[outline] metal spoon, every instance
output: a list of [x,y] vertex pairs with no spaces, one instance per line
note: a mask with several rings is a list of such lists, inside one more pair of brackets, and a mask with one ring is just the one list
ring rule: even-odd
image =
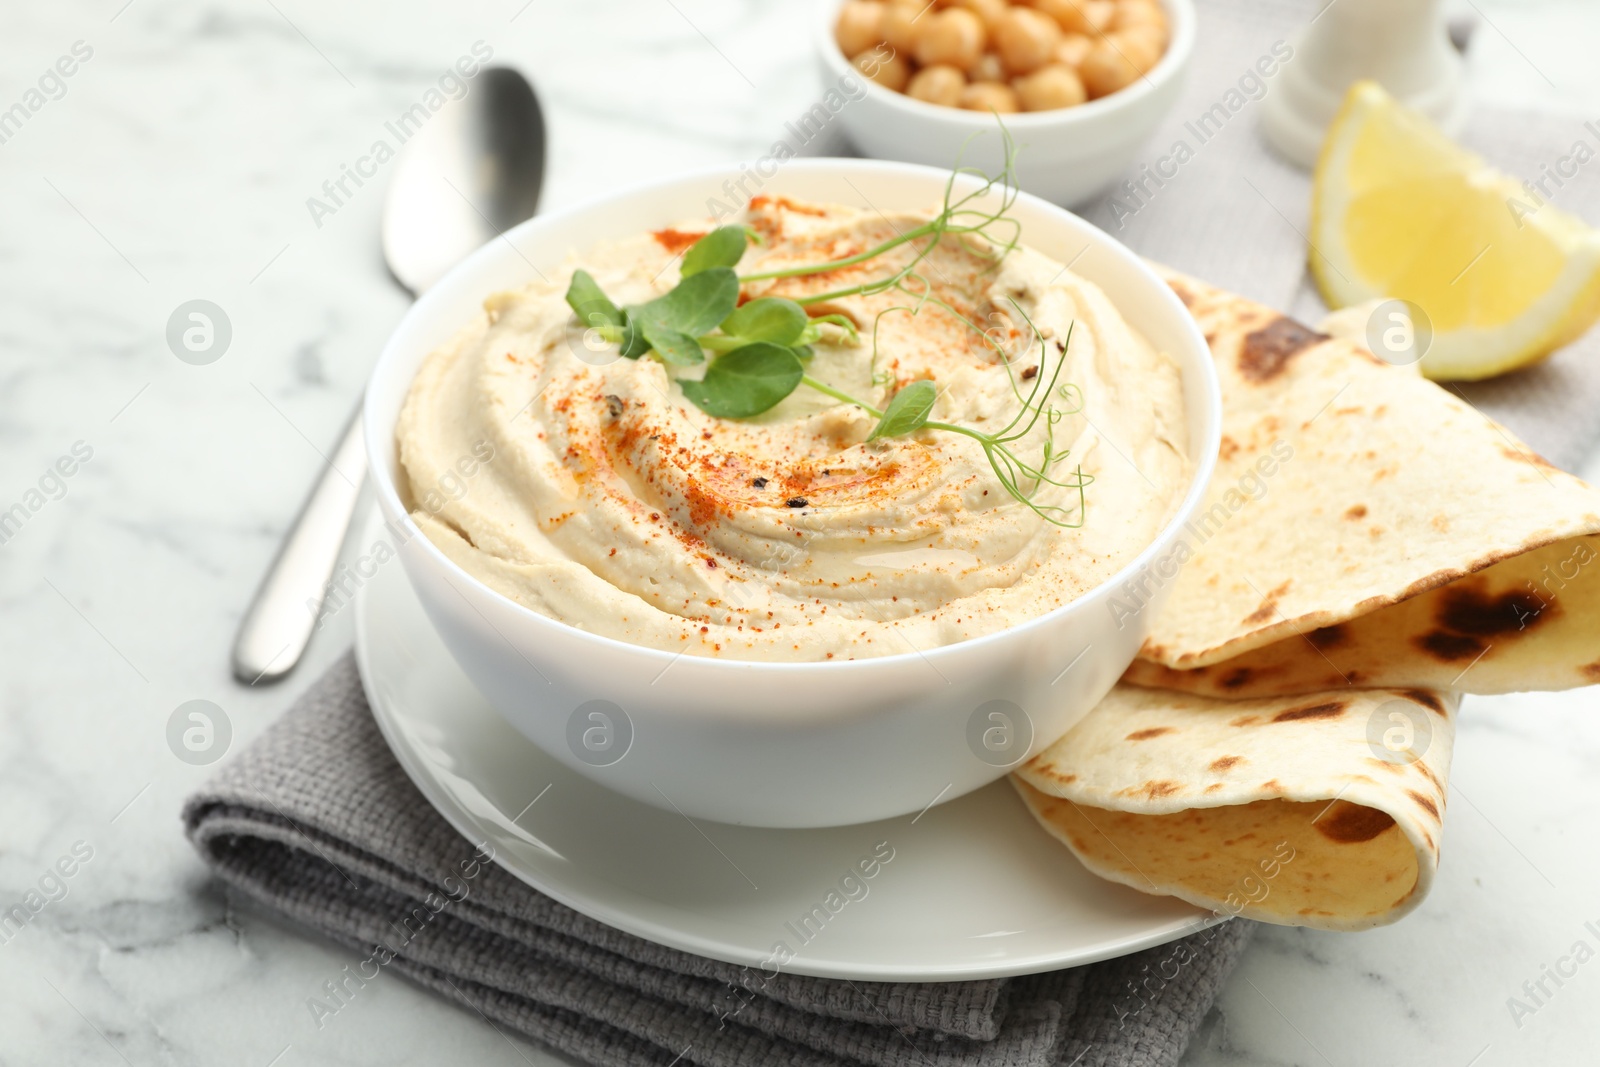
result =
[[[545,124],[534,89],[520,73],[508,68],[487,68],[469,81],[467,95],[441,109],[409,136],[396,159],[384,206],[381,244],[392,277],[417,296],[464,256],[534,214],[542,188],[546,154]],[[367,467],[359,403],[327,468],[318,479],[241,622],[231,657],[237,679],[251,685],[281,680],[298,663],[310,639],[352,518]]]

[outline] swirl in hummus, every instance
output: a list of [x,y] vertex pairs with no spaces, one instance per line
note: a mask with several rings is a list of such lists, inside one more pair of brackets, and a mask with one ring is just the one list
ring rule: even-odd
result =
[[[1042,483],[1035,500],[1068,509],[1082,522],[1073,529],[1050,523],[1008,493],[976,440],[934,429],[868,443],[875,417],[803,386],[764,415],[744,420],[715,419],[688,401],[673,380],[705,371],[625,358],[586,335],[563,299],[573,269],[583,267],[620,303],[644,302],[677,284],[676,257],[708,224],[603,244],[545,280],[487,299],[482,316],[425,361],[411,388],[396,430],[405,486],[419,528],[456,564],[492,588],[541,614],[596,634],[668,651],[751,660],[849,659],[925,650],[1005,629],[1064,605],[1109,577],[1155,538],[1183,495],[1190,473],[1180,371],[1128,325],[1101,290],[1023,245],[998,260],[979,238],[943,239],[917,270],[937,300],[917,303],[901,291],[845,297],[808,310],[846,314],[861,327],[861,344],[818,344],[806,373],[881,408],[899,387],[923,377],[937,384],[934,419],[987,431],[1003,428],[1019,410],[1019,389],[1063,360],[1059,381],[1074,387],[1057,420],[1043,419],[1013,449],[1036,460],[1049,435],[1071,454],[1064,467],[1092,478],[1081,506],[1078,489]],[[747,221],[764,238],[739,265],[747,273],[847,258],[927,219],[758,197]],[[864,264],[819,275],[746,283],[742,296],[819,294],[885,276],[913,253],[904,246]],[[464,459],[477,469],[466,483],[457,477]]]

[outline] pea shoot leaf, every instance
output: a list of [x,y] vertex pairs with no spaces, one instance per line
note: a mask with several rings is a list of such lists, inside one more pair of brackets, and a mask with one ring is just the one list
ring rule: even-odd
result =
[[729,225],[715,229],[702,237],[691,246],[685,254],[681,266],[681,275],[686,278],[712,268],[721,267],[731,268],[740,260],[746,248],[748,238],[745,227],[738,225]]
[[887,406],[882,417],[868,438],[869,441],[882,438],[896,437],[911,433],[919,429],[927,422],[937,395],[937,389],[932,381],[923,379],[912,382],[898,391]]
[[651,346],[640,327],[640,324],[625,312],[622,312],[624,331],[623,339],[620,343],[620,353],[623,357],[631,359],[638,359],[650,350]]
[[774,297],[760,297],[737,308],[721,323],[722,332],[731,336],[752,342],[765,341],[785,346],[794,344],[805,330],[809,321],[804,308],[793,300]]
[[759,414],[773,407],[797,388],[804,374],[800,360],[791,349],[768,342],[756,342],[728,352],[711,363],[701,381],[679,381],[683,392],[697,407],[716,418],[743,418]]
[[587,328],[605,325],[624,326],[624,315],[606,295],[592,276],[586,271],[580,269],[575,271],[566,294],[566,301],[576,314],[581,324]]
[[673,290],[644,304],[628,308],[629,316],[637,321],[648,337],[653,332],[673,331],[695,337],[709,333],[733,312],[738,302],[739,282],[733,271],[725,267],[712,267],[682,280]]
[[649,347],[654,349],[664,362],[673,365],[692,365],[704,362],[704,353],[697,339],[691,335],[647,323],[644,327],[644,337]]

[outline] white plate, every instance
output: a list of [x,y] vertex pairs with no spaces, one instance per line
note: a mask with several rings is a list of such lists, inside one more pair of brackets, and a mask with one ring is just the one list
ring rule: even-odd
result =
[[[1034,823],[1006,780],[907,817],[847,827],[809,830],[769,830],[698,821],[627,799],[563,767],[503,720],[465,678],[429,624],[398,562],[390,560],[358,591],[355,650],[376,721],[403,768],[431,804],[464,836],[493,844],[499,864],[524,882],[588,916],[651,941],[737,964],[762,966],[780,943],[794,954],[781,968],[790,973],[849,979],[924,981],[972,979],[1030,973],[1093,962],[1162,943],[1204,928],[1211,916],[1172,898],[1152,897],[1094,877]],[[893,856],[868,878],[840,879],[874,851]],[[386,538],[374,515],[361,544]]]

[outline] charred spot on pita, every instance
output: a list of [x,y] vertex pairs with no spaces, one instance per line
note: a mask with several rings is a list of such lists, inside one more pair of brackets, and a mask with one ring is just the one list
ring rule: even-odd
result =
[[1336,801],[1317,818],[1312,823],[1324,837],[1339,843],[1359,843],[1371,840],[1395,825],[1394,818],[1381,810],[1341,801]]
[[1309,641],[1316,649],[1323,650],[1340,647],[1348,640],[1348,632],[1345,626],[1341,624],[1335,624],[1310,631],[1306,636]]
[[1343,714],[1347,706],[1345,701],[1329,701],[1284,710],[1273,717],[1273,723],[1337,718]]
[[1448,662],[1455,662],[1466,659],[1470,659],[1484,652],[1485,646],[1474,638],[1444,631],[1437,630],[1416,638],[1416,644],[1424,651],[1438,659]]
[[1432,799],[1413,790],[1408,790],[1408,795],[1421,807],[1427,811],[1436,819],[1440,818],[1438,808]]
[[1328,339],[1328,335],[1318,333],[1287,317],[1278,316],[1262,327],[1246,335],[1238,359],[1238,368],[1241,375],[1251,381],[1260,383],[1269,381],[1281,373],[1290,359],[1301,351]]
[[1542,456],[1526,448],[1516,449],[1502,446],[1501,451],[1506,458],[1529,465],[1544,471],[1555,471],[1559,469]]
[[1441,627],[1455,633],[1476,636],[1495,636],[1528,629],[1553,612],[1554,605],[1527,591],[1510,590],[1497,596],[1488,594],[1479,587],[1457,586],[1444,589],[1436,619]]
[[1443,702],[1437,694],[1428,690],[1418,689],[1401,690],[1401,695],[1442,715],[1445,710]]
[[1269,596],[1262,601],[1256,609],[1242,620],[1242,626],[1253,626],[1271,619],[1277,610],[1277,601]]
[[1429,780],[1438,790],[1442,797],[1445,792],[1444,788],[1438,777],[1428,766],[1425,760],[1419,757],[1406,766]]
[[1138,741],[1153,739],[1175,731],[1173,727],[1154,727],[1135,731],[1127,735],[1125,740]]

